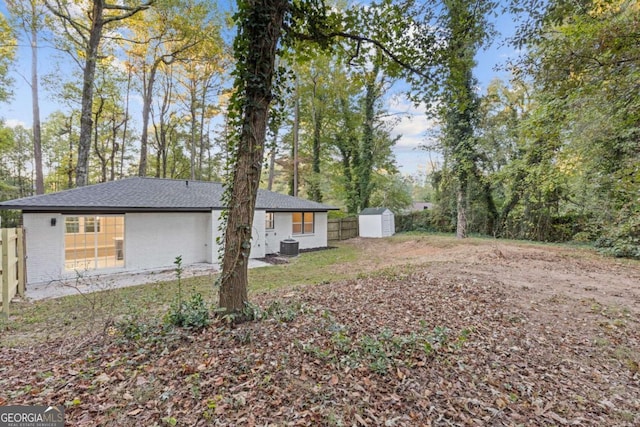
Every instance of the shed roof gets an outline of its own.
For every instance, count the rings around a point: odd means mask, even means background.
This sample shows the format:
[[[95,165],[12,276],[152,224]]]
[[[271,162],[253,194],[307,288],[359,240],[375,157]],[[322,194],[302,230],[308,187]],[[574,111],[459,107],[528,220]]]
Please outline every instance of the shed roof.
[[[19,209],[25,212],[144,212],[207,211],[223,209],[222,201],[223,187],[220,183],[200,181],[132,177],[53,193],[0,202],[0,209]],[[319,203],[265,190],[259,190],[256,203],[256,209],[287,212],[298,211],[321,211],[336,210],[337,208]]]
[[[386,212],[387,211],[392,212],[387,208],[381,207],[383,208],[366,208],[361,211],[359,215],[380,215]]]

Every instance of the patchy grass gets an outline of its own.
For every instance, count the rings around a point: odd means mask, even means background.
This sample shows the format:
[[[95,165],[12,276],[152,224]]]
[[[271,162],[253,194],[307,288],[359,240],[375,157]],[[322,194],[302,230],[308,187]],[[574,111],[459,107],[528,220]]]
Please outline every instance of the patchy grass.
[[[531,268],[548,270],[550,266],[557,266],[566,261],[579,262],[576,273],[590,271],[590,262],[604,259],[594,251],[563,245],[501,240],[476,237],[460,240],[449,234],[403,233],[387,239],[353,239],[328,250],[303,253],[288,263],[250,270],[250,295],[254,296],[266,292],[303,285],[327,284],[342,280],[359,278],[407,276],[418,266],[450,265],[454,270],[467,265],[492,265],[496,262],[509,264],[520,272],[526,263],[538,262]],[[67,336],[79,336],[102,330],[122,318],[145,320],[162,317],[176,297],[177,281],[169,281],[116,289],[106,279],[98,284],[105,291],[34,302],[20,302],[12,304],[10,322],[0,319],[0,346],[13,346],[21,344],[36,343]],[[181,279],[185,297],[199,292],[207,304],[212,307],[217,301],[217,290],[213,285],[215,278],[210,275]],[[613,276],[618,266],[633,268],[640,266],[639,261],[607,260],[609,272]],[[598,291],[600,284],[583,285],[583,289]],[[575,294],[575,287],[564,291]],[[90,278],[79,278],[84,281],[97,280]],[[616,306],[608,301],[607,306]]]
[[[11,320],[8,322],[0,317],[0,346],[10,346],[47,341],[61,337],[86,334],[90,332],[100,331],[122,318],[148,319],[158,317],[162,317],[177,296],[177,276],[175,280],[115,289],[104,278],[100,286],[103,291],[32,302],[14,302],[11,307]],[[251,269],[249,273],[251,293],[269,291],[283,287],[324,283],[354,277],[357,273],[346,268],[334,272],[330,266],[356,264],[360,255],[354,246],[340,245],[328,250],[301,253],[288,264],[284,264]],[[188,296],[199,292],[207,304],[214,306],[217,302],[217,289],[214,285],[215,279],[208,275],[182,279],[183,295]],[[78,280],[89,282],[94,279],[87,277]]]

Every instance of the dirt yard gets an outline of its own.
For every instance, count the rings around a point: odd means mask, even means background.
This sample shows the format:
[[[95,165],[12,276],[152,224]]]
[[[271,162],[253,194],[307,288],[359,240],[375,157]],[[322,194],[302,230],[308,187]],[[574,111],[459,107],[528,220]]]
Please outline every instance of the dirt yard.
[[[504,242],[500,240],[474,239],[458,242],[446,237],[432,236],[402,236],[398,239],[351,239],[348,244],[353,245],[366,254],[366,261],[359,266],[375,270],[383,266],[402,265],[418,265],[427,266],[429,270],[441,277],[474,279],[480,282],[498,282],[520,303],[526,303],[524,296],[531,302],[540,302],[551,299],[562,300],[567,304],[573,303],[582,306],[587,300],[593,300],[600,304],[618,306],[628,309],[637,319],[640,314],[640,262],[616,259],[600,256],[590,249],[570,248],[558,245],[540,245],[525,243]]]
[[[202,332],[171,330],[153,322],[115,324],[86,339],[0,349],[0,404],[65,404],[67,425],[160,426],[516,426],[640,426],[640,263],[602,257],[587,249],[476,239],[461,242],[449,237],[424,235],[380,240],[356,239],[344,243],[364,255],[358,262],[332,264],[332,271],[351,272],[353,278],[333,283],[288,287],[252,295],[262,320],[229,327],[219,320]]]

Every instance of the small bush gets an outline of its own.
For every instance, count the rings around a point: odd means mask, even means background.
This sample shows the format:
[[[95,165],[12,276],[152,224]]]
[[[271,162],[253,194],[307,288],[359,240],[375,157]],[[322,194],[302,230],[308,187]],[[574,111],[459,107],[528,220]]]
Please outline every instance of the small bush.
[[[606,229],[600,237],[595,241],[595,246],[601,252],[616,257],[620,257],[640,259],[640,213],[636,211],[622,210],[615,224]]]
[[[170,309],[165,318],[165,323],[171,325],[189,329],[202,329],[208,326],[211,322],[210,313],[206,303],[200,293],[194,293],[188,301],[177,301],[171,305]]]
[[[395,220],[396,232],[424,231],[433,232],[438,231],[432,220],[432,212],[424,209],[423,211],[411,212],[407,214],[400,214],[395,216]]]

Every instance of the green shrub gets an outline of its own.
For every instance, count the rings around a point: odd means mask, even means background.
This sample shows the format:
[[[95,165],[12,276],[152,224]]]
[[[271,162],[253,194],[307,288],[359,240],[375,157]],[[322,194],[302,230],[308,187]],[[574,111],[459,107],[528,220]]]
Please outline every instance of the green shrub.
[[[194,293],[188,301],[181,301],[179,300],[172,304],[164,320],[166,324],[189,329],[202,329],[208,326],[211,322],[210,313],[206,303],[200,293]]]
[[[595,243],[596,248],[601,252],[611,256],[640,259],[640,212],[631,212],[627,211],[621,211],[616,223],[605,230]]]
[[[432,232],[439,231],[433,222],[433,216],[432,211],[426,210],[419,211],[395,215],[395,220],[396,232],[425,231]]]

